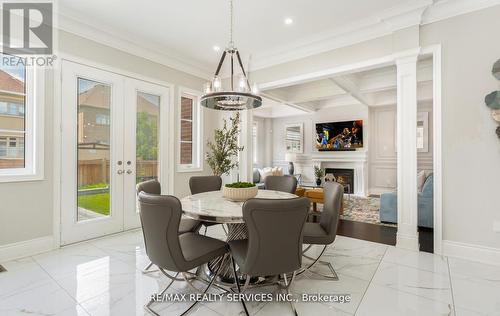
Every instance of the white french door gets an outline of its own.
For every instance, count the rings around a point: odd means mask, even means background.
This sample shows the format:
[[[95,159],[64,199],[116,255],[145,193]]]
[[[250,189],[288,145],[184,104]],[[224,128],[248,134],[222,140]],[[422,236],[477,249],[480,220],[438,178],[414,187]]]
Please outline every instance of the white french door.
[[[115,73],[64,60],[62,64],[62,139],[61,180],[61,244],[68,244],[139,227],[140,223],[136,205],[136,194],[135,187],[138,182],[150,179],[159,179],[162,183],[167,184],[168,141],[166,137],[168,120],[169,88]]]

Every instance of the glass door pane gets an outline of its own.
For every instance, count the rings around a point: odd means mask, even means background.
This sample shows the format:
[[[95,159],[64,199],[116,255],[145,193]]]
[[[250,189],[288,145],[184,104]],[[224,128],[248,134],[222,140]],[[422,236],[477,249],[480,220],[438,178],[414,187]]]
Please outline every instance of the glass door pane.
[[[124,229],[130,229],[140,227],[139,211],[136,188],[138,183],[154,179],[160,181],[163,193],[168,193],[168,171],[167,162],[169,138],[167,127],[169,108],[167,107],[169,98],[169,88],[145,81],[134,79],[127,79],[125,86],[126,96],[124,104],[124,156],[125,160],[124,189]]]
[[[136,183],[152,179],[158,179],[159,165],[159,143],[160,121],[160,96],[148,93],[137,91],[136,108]]]
[[[80,221],[110,216],[110,157],[111,121],[110,117],[111,101],[111,89],[110,85],[87,79],[77,78],[77,85],[77,207],[77,221]]]

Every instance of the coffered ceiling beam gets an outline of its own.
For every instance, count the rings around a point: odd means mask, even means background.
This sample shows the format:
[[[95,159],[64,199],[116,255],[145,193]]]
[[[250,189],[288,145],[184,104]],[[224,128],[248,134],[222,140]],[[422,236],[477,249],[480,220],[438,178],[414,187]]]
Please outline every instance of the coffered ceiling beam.
[[[351,79],[347,77],[343,77],[339,76],[339,77],[330,78],[331,81],[338,86],[344,90],[352,97],[362,104],[366,106],[370,106],[372,102],[363,94],[360,92],[359,88],[355,82]]]
[[[307,105],[300,104],[294,103],[284,99],[275,96],[269,93],[261,93],[261,97],[262,96],[271,100],[284,104],[293,108],[298,109],[304,111],[308,113],[312,113],[316,111],[316,109],[311,106]]]

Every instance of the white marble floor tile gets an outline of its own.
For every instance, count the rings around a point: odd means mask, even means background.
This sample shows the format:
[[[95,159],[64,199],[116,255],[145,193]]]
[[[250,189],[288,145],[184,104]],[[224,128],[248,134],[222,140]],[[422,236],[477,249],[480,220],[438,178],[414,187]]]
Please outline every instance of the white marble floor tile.
[[[339,281],[322,280],[309,273],[305,273],[297,278],[291,290],[295,294],[351,294],[351,303],[317,303],[297,302],[296,307],[300,315],[452,315],[454,310],[458,316],[479,315],[500,315],[500,267],[481,264],[465,260],[444,257],[398,249],[390,246],[340,236],[326,251],[323,260],[331,262],[340,277]],[[87,242],[28,258],[2,263],[9,271],[0,273],[0,315],[46,315],[67,316],[148,315],[143,308],[150,296],[163,288],[169,281],[157,271],[144,275],[140,271],[149,261],[145,253],[141,231],[133,231]],[[190,315],[228,316],[244,315],[240,302],[230,302],[226,299],[218,302],[203,302],[196,306]],[[247,302],[252,315],[293,315],[289,302]],[[162,315],[178,315],[187,307],[189,303],[164,302],[153,307]],[[192,289],[177,281],[168,292],[175,293],[191,293]],[[208,229],[208,235],[218,238],[225,238],[221,226],[213,226]],[[280,290],[275,286],[250,291],[275,293]],[[310,253],[318,255],[322,247],[314,247]],[[210,289],[212,293],[220,292],[215,289]]]
[[[179,315],[183,313],[193,302],[177,302],[172,304],[153,307],[153,310],[162,316],[168,316]],[[189,315],[202,316],[220,316],[220,314],[214,311],[203,304],[198,303],[190,310]]]
[[[110,256],[108,253],[97,248],[89,243],[83,243],[81,244],[73,245],[65,247],[49,252],[34,256],[33,259],[49,274],[56,279],[68,276],[74,276],[79,272],[79,268],[91,265],[96,262],[101,262]]]
[[[351,238],[338,235],[333,245],[329,246],[327,252],[340,253],[347,254],[353,256],[357,256],[377,258],[382,258],[386,251],[389,246],[382,244]]]
[[[484,316],[488,315],[486,313],[482,313],[468,310],[467,309],[459,308],[455,308],[455,315],[458,316]]]
[[[334,281],[318,280],[306,277],[300,278],[295,281],[291,288],[292,293],[300,295],[304,293],[313,294],[347,294],[351,296],[351,301],[344,303],[337,303],[333,302],[329,303],[324,303],[330,306],[332,306],[336,309],[353,314],[360,302],[368,286],[369,282],[364,280],[341,274],[339,274],[339,281]]]
[[[98,239],[90,242],[89,243],[94,246],[110,255],[112,257],[118,259],[134,266],[138,269],[143,269],[150,261],[146,254],[143,239],[142,231],[134,231],[129,233],[116,235],[111,237]]]
[[[483,313],[489,315],[500,315],[500,284],[495,284],[491,282],[480,279],[474,279],[469,277],[463,278],[452,274],[451,279],[455,306],[459,309],[467,310],[471,312]]]
[[[353,314],[351,314],[337,309],[332,306],[330,306],[318,303],[303,303],[299,302],[295,303],[295,307],[299,315],[331,316],[349,316]],[[290,303],[282,302],[272,302],[267,304],[254,315],[259,316],[274,316],[278,315],[283,316],[293,316],[294,314]]]
[[[432,272],[442,274],[447,276],[449,273],[448,268],[448,264],[447,260],[444,256],[440,256],[424,252],[417,252],[409,250],[402,249],[394,247],[388,247],[387,251],[381,261],[386,262],[394,263]]]
[[[242,313],[244,314],[244,310],[242,305],[240,301],[229,300],[226,296],[220,301],[212,302],[208,303],[204,303],[206,306],[224,316],[238,315]],[[263,287],[255,288],[249,288],[244,292],[248,294],[265,293],[275,294],[281,292],[277,285],[275,286],[271,285]],[[252,315],[256,314],[259,311],[269,303],[262,300],[255,300],[253,301],[246,301],[246,305],[249,312]],[[186,291],[182,291],[183,294]]]
[[[382,262],[379,267],[373,278],[372,283],[392,288],[404,292],[443,302],[449,304],[453,304],[452,297],[452,292],[449,277],[444,275],[397,264]]]
[[[496,266],[455,258],[448,258],[450,270],[450,274],[457,277],[475,279],[487,282],[494,284],[500,285],[500,265]]]
[[[355,315],[358,316],[408,316],[434,316],[453,315],[453,308],[451,304],[447,304],[442,302],[428,299],[424,297],[411,294],[371,283]]]
[[[483,264],[455,258],[449,258],[450,272],[455,304],[456,308],[461,310],[462,313],[468,312],[482,313],[488,315],[500,315],[500,266],[496,266]]]
[[[58,283],[79,302],[82,302],[96,296],[111,292],[127,292],[132,287],[137,286],[137,279],[143,281],[148,279],[141,274],[138,270],[118,260],[108,257],[102,258],[87,262],[76,267],[76,272],[72,275],[67,275],[55,278]]]
[[[51,277],[35,262],[30,258],[25,258],[23,259],[10,261],[3,264],[3,265],[8,271],[0,273],[0,300],[6,296],[10,296],[27,291],[38,286],[42,286],[52,282]]]
[[[4,316],[17,315],[85,315],[85,312],[78,306],[73,298],[53,280],[48,280],[25,288],[21,291],[14,292],[8,295],[4,295],[0,300],[0,315]]]
[[[91,316],[82,306],[78,304],[78,305],[71,307],[57,314],[57,316]]]
[[[345,255],[326,255],[323,260],[331,263],[337,273],[362,279],[368,281],[370,281],[375,273],[380,262],[380,259],[368,257],[353,257]]]

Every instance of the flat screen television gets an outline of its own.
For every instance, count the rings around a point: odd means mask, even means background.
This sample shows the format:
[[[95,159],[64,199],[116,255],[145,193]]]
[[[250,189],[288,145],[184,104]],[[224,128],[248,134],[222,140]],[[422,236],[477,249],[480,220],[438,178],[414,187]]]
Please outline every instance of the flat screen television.
[[[323,123],[316,123],[316,148],[320,151],[339,151],[354,150],[358,148],[363,148],[363,120],[354,120],[352,121],[347,121]]]

